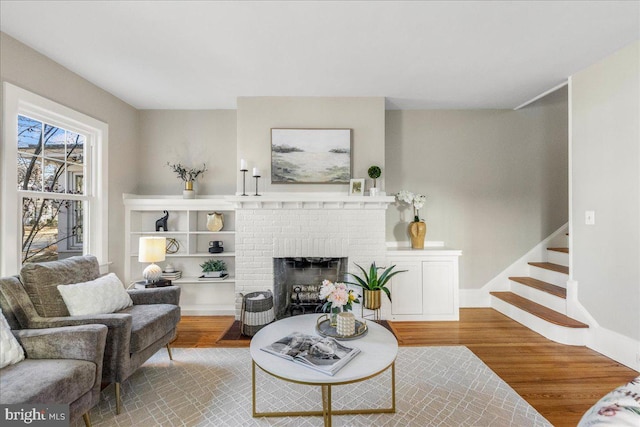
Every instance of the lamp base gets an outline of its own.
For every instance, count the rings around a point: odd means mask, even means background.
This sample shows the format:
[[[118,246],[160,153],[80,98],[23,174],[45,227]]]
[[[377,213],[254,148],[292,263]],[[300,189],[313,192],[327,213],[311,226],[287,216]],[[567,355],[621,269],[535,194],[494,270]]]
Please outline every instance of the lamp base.
[[[144,269],[143,274],[142,274],[144,279],[149,283],[155,282],[159,280],[161,278],[162,272],[162,268],[157,265],[152,263]]]

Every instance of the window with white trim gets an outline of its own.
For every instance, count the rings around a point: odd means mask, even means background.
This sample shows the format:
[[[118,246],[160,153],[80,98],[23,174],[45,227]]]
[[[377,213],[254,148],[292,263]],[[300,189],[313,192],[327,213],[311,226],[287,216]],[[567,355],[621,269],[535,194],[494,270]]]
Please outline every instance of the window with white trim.
[[[70,256],[90,253],[96,255],[101,263],[107,262],[107,175],[107,125],[90,117],[5,82],[4,139],[2,154],[2,196],[3,206],[1,219],[2,249],[2,275],[16,274],[24,263],[62,259]]]

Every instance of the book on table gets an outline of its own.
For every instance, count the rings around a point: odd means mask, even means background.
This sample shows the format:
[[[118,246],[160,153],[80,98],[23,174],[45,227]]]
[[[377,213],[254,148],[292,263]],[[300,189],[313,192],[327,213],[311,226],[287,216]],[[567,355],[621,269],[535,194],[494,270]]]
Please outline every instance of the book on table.
[[[141,281],[135,282],[134,288],[137,289],[145,289],[162,287],[171,286],[172,284],[171,280],[164,279],[160,279],[155,282],[154,282]]]
[[[278,356],[323,373],[332,376],[343,367],[358,354],[360,353],[360,349],[345,346],[336,340],[330,337],[323,337],[294,332],[261,349],[266,352]]]

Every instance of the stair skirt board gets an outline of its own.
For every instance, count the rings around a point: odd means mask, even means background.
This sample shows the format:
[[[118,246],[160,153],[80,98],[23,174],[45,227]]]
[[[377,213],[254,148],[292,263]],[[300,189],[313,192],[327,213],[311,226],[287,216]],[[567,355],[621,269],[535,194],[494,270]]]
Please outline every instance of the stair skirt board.
[[[529,265],[529,276],[539,280],[553,284],[561,287],[566,288],[566,283],[568,280],[568,275],[554,271],[531,265]]]
[[[511,291],[516,294],[534,302],[544,306],[562,314],[567,315],[567,308],[566,299],[536,289],[511,280],[510,283]]]
[[[491,307],[526,327],[553,341],[563,344],[570,345],[582,346],[586,345],[588,328],[569,328],[553,324],[546,321],[523,310],[492,296]]]

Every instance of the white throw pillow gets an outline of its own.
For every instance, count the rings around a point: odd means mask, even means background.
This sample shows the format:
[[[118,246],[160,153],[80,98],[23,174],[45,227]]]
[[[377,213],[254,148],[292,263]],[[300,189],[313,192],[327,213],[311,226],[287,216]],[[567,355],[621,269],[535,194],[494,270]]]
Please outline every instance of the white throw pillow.
[[[133,301],[124,288],[123,284],[113,272],[92,281],[68,285],[58,285],[57,287],[66,305],[69,312],[72,316],[113,313],[133,305]]]
[[[13,335],[6,319],[0,309],[0,369],[11,364],[17,363],[25,358],[23,349],[18,342],[14,335]]]

